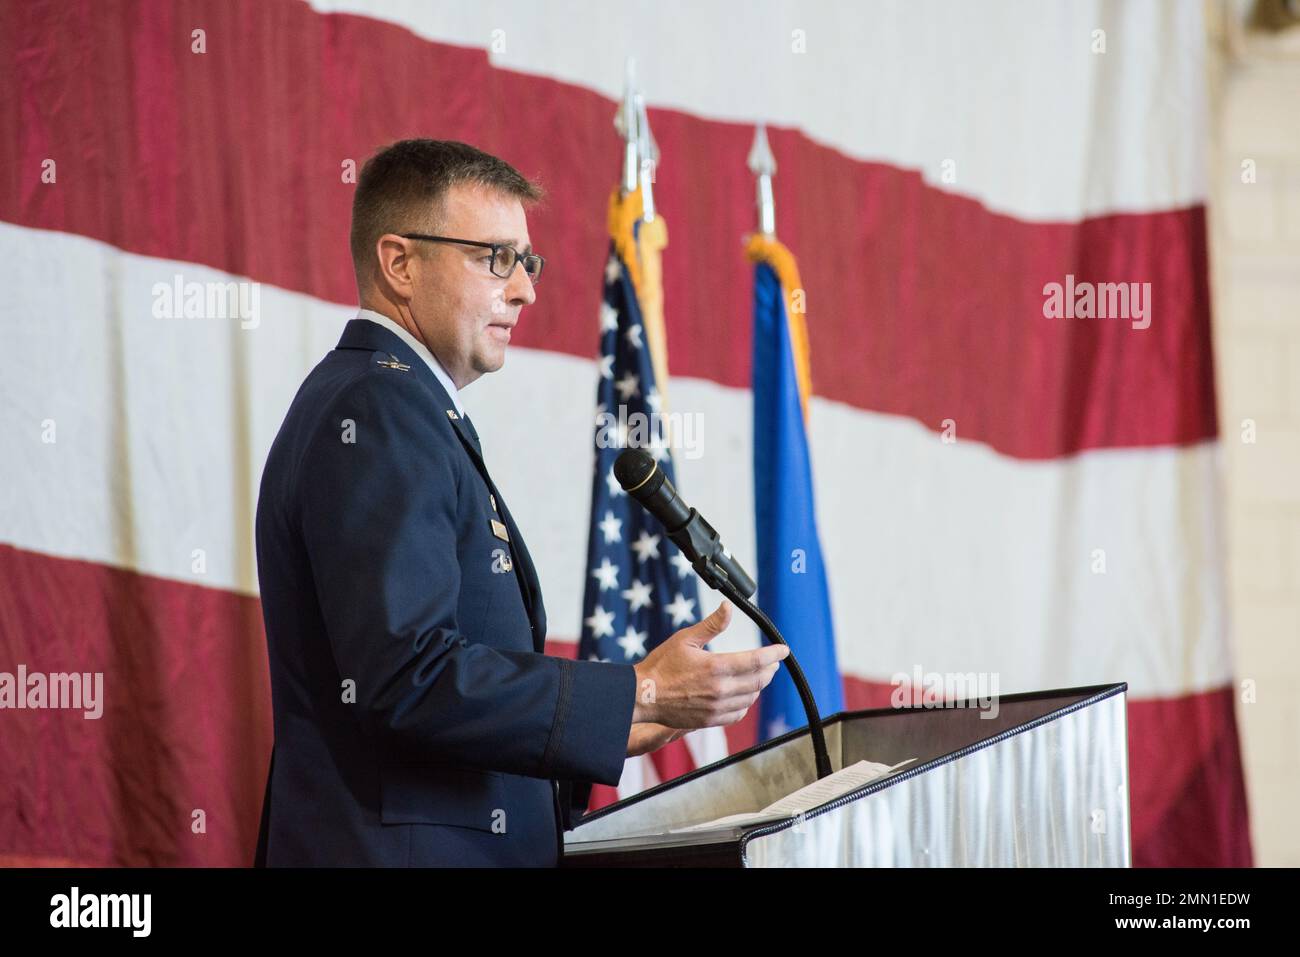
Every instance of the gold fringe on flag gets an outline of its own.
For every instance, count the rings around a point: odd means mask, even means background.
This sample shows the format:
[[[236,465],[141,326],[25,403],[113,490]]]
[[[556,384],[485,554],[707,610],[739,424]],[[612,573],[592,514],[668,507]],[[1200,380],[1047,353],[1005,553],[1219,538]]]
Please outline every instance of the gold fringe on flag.
[[[808,419],[808,402],[812,389],[809,348],[804,293],[794,256],[779,240],[761,233],[750,234],[746,241],[746,254],[752,263],[766,262],[776,272],[784,295],[796,374],[805,424]]]
[[[624,194],[620,188],[615,188],[610,199],[608,226],[616,249],[628,267],[641,311],[646,343],[650,351],[660,403],[660,412],[666,414],[668,410],[668,364],[663,302],[662,271],[662,250],[667,246],[667,232],[665,220],[659,215],[651,222],[641,222],[639,237],[633,228],[643,214],[643,203],[640,189]]]

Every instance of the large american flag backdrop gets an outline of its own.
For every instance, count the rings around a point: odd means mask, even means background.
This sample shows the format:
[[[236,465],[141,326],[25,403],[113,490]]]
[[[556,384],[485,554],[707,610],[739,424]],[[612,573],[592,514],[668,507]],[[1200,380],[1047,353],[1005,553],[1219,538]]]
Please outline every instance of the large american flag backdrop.
[[[5,278],[0,329],[0,672],[103,672],[103,717],[53,710],[0,710],[0,858],[7,862],[240,865],[251,861],[270,745],[270,700],[252,538],[257,479],[271,440],[303,375],[332,346],[356,305],[347,238],[354,169],[380,144],[412,135],[464,140],[503,157],[544,184],[551,200],[528,221],[549,268],[501,370],[463,393],[542,575],[553,654],[577,654],[586,580],[607,203],[622,155],[612,124],[627,54],[636,54],[661,155],[654,196],[673,232],[662,259],[673,410],[701,416],[703,456],[677,459],[678,482],[743,561],[754,553],[750,371],[752,270],[741,241],[754,227],[753,182],[745,166],[756,120],[769,122],[779,238],[798,256],[808,304],[813,390],[808,419],[817,506],[847,708],[886,706],[897,672],[997,672],[1002,693],[1128,681],[1134,859],[1138,865],[1248,864],[1251,860],[1224,601],[1205,213],[1203,28],[1200,3],[1068,3],[699,4],[685,20],[639,2],[591,16],[578,4],[437,4],[277,0],[51,3],[0,0],[0,266]],[[1044,316],[1044,286],[1070,282],[1150,282],[1152,323]],[[166,305],[172,289],[231,282],[246,293],[247,320]],[[757,710],[725,733],[733,752],[755,741]],[[758,641],[739,616],[718,650]],[[702,614],[718,599],[701,588]]]

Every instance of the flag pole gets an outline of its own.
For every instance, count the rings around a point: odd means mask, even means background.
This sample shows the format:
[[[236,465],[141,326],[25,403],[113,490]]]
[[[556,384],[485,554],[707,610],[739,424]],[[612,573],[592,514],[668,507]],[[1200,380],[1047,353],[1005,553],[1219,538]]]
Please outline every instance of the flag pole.
[[[635,59],[628,56],[625,65],[625,88],[623,100],[615,116],[614,123],[616,129],[625,142],[622,178],[622,189],[625,194],[633,192],[637,189],[639,176],[637,114],[635,99]]]
[[[748,167],[756,177],[756,187],[757,191],[756,204],[758,209],[759,231],[766,237],[775,238],[775,219],[772,177],[776,172],[776,162],[769,145],[765,130],[765,125],[760,123],[756,128],[754,141],[747,159]]]

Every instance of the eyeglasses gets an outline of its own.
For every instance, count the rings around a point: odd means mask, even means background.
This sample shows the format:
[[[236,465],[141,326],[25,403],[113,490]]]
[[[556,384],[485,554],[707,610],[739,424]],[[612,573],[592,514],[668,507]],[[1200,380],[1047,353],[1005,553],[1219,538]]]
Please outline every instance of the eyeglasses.
[[[414,233],[400,234],[403,238],[437,242],[455,243],[491,249],[493,253],[490,266],[491,272],[500,278],[507,279],[511,276],[517,262],[522,261],[526,275],[534,285],[539,281],[546,259],[536,254],[521,254],[511,246],[506,244],[474,241]]]

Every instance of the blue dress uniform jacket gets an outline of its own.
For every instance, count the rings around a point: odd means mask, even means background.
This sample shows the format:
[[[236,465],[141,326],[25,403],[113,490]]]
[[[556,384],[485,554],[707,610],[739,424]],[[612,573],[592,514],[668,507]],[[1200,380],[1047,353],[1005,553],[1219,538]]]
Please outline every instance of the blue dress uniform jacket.
[[[429,866],[458,865],[555,866],[562,849],[562,833],[585,808],[592,781],[615,785],[623,769],[636,689],[633,666],[558,658],[543,654],[546,622],[538,578],[519,531],[484,465],[477,435],[427,365],[396,334],[365,319],[353,319],[338,344],[305,379],[271,448],[261,483],[256,520],[256,549],[269,656],[275,736],[255,863],[259,865]]]

